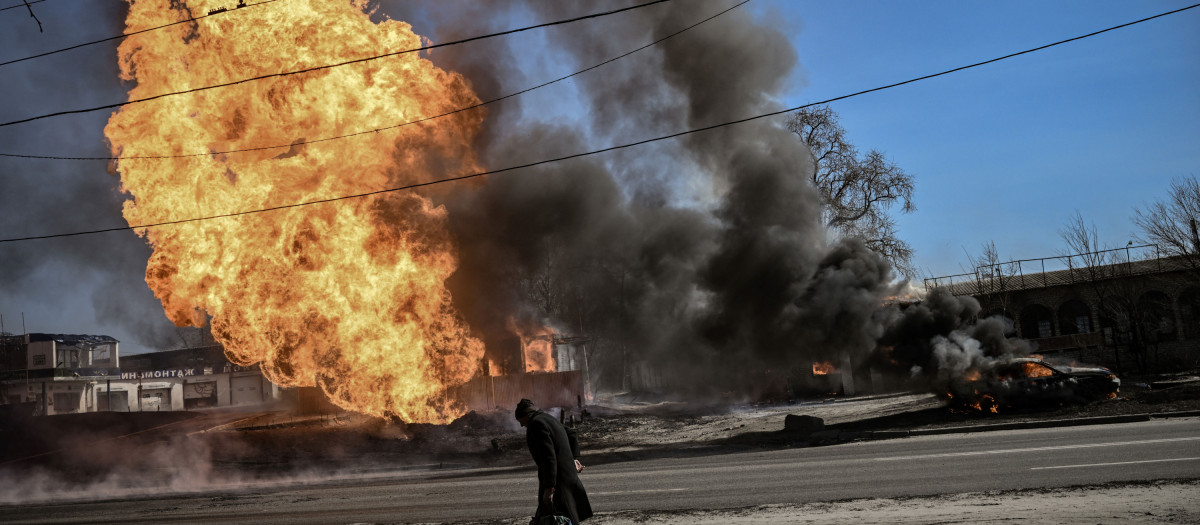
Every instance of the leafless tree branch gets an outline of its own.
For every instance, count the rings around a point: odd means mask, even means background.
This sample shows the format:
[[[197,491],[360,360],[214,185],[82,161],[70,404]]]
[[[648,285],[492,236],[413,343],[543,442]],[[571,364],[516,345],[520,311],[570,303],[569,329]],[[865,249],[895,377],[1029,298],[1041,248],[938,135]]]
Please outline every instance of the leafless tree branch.
[[[856,237],[864,241],[872,250],[890,260],[899,272],[910,277],[917,273],[911,262],[913,251],[909,245],[896,237],[895,224],[891,214],[892,207],[899,203],[901,213],[910,213],[916,210],[911,198],[915,187],[913,177],[887,159],[881,151],[873,150],[862,156],[845,138],[845,131],[838,122],[838,115],[827,106],[815,106],[797,111],[788,122],[788,129],[797,135],[809,148],[814,168],[808,179],[820,192],[824,202],[823,217],[827,226],[843,235]]]

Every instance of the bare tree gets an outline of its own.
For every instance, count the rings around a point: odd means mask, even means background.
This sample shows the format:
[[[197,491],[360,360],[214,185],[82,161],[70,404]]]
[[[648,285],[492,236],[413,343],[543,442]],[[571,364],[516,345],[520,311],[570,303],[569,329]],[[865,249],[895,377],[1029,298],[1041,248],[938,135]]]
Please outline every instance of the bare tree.
[[[1094,272],[1098,272],[1109,261],[1101,247],[1098,235],[1095,226],[1087,223],[1080,212],[1077,211],[1059,231],[1059,236],[1064,242],[1067,249],[1060,251],[1059,255],[1065,259],[1070,270],[1083,270],[1088,278],[1095,278]]]
[[[1135,208],[1134,223],[1142,230],[1137,240],[1156,244],[1164,255],[1178,257],[1184,261],[1193,272],[1200,274],[1200,240],[1197,233],[1197,221],[1200,221],[1200,183],[1195,176],[1173,179],[1170,186],[1167,199],[1154,202],[1144,208]]]
[[[981,245],[981,253],[974,256],[968,253],[967,257],[975,277],[973,294],[980,298],[985,315],[996,311],[1003,312],[1005,316],[1014,316],[1009,310],[1010,292],[1015,284],[1018,268],[1016,263],[1003,261],[993,241],[989,241]]]
[[[1140,367],[1145,368],[1148,354],[1147,349],[1156,347],[1157,341],[1148,338],[1152,335],[1143,329],[1145,324],[1138,321],[1145,316],[1138,299],[1145,291],[1142,281],[1130,278],[1130,261],[1126,251],[1101,245],[1095,225],[1087,222],[1077,211],[1058,233],[1066,245],[1066,251],[1060,254],[1073,274],[1073,280],[1085,295],[1092,297],[1098,308],[1097,314],[1100,328],[1104,335],[1105,343],[1112,346],[1116,368],[1121,369],[1120,348],[1125,347],[1128,353],[1133,356]]]
[[[824,199],[824,217],[826,225],[844,235],[861,239],[874,251],[891,261],[898,271],[910,277],[916,273],[911,263],[913,252],[912,247],[897,237],[894,219],[890,213],[894,205],[900,204],[902,213],[909,213],[916,210],[911,198],[915,187],[913,177],[891,162],[880,151],[872,150],[861,156],[856,148],[845,140],[845,131],[838,122],[838,115],[827,106],[815,106],[797,111],[787,123],[788,129],[797,135],[809,148],[814,168],[810,178]]]

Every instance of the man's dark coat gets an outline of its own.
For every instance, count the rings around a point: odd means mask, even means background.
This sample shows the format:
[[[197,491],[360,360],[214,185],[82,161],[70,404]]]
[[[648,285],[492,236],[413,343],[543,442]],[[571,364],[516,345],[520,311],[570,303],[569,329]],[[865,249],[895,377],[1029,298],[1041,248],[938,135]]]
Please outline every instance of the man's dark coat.
[[[538,468],[539,487],[537,492],[539,504],[537,516],[550,514],[550,510],[541,503],[541,496],[548,487],[555,487],[554,506],[553,513],[569,517],[573,523],[579,523],[593,515],[585,489],[578,477],[574,462],[575,458],[566,430],[558,420],[544,412],[538,411],[531,416],[527,424],[527,446]]]

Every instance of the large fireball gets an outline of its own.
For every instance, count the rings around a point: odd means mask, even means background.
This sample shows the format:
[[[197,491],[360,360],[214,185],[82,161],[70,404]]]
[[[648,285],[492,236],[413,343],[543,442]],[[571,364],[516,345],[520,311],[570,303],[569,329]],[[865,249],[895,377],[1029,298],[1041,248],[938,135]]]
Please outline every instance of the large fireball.
[[[146,280],[176,325],[202,326],[210,315],[214,333],[233,361],[245,365],[259,362],[270,381],[289,386],[320,385],[336,404],[351,410],[415,422],[445,422],[461,412],[444,393],[474,375],[484,350],[455,312],[443,282],[456,268],[456,255],[445,224],[445,210],[419,194],[407,191],[138,231],[153,247]],[[287,144],[385,127],[438,114],[478,102],[465,80],[413,53],[129,105],[112,115],[106,130],[115,157],[128,157],[217,152]],[[288,148],[159,160],[125,158],[116,163],[127,199],[123,216],[132,225],[239,212],[369,192],[479,170],[470,146],[483,116],[475,111],[367,135]],[[139,98],[420,47],[422,41],[405,22],[386,20],[375,24],[363,11],[366,1],[290,0],[245,9],[131,37],[118,48],[123,79],[131,82],[130,98]],[[127,28],[134,31],[200,15],[219,7],[235,8],[234,1],[131,0]]]

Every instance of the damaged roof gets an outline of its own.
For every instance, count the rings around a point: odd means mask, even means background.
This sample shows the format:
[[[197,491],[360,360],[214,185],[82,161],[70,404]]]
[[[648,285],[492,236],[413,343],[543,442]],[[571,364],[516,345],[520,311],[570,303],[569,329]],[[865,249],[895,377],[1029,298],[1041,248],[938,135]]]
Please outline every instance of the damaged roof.
[[[29,342],[54,341],[61,344],[76,345],[80,343],[101,344],[118,343],[119,341],[112,337],[104,335],[63,334],[28,333]]]

